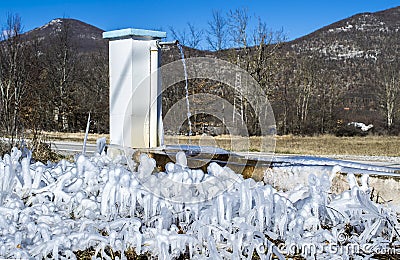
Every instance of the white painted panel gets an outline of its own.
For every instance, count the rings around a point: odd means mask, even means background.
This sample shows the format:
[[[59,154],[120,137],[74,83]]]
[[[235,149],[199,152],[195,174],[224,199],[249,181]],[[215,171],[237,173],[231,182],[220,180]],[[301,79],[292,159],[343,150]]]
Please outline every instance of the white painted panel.
[[[159,141],[161,110],[161,99],[157,100],[161,90],[159,79],[158,70],[160,59],[159,50],[156,40],[152,39],[140,39],[129,38],[125,39],[118,39],[110,41],[110,140],[112,144],[127,146],[135,148],[144,148],[155,147],[159,145]],[[155,74],[151,75],[152,70]]]
[[[131,126],[127,125],[124,126],[124,118],[128,115],[129,116],[131,109],[131,105],[130,101],[132,94],[132,54],[131,56],[132,48],[132,39],[123,39],[125,40],[110,41],[109,48],[110,87],[110,143],[121,145],[130,145],[131,143],[130,137],[124,140],[123,133],[131,133]]]

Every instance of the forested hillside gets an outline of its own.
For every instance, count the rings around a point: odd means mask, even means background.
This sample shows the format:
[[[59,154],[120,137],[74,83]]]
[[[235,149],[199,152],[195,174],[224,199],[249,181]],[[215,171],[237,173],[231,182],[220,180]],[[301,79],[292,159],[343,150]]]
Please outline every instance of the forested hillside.
[[[209,23],[210,29],[202,32],[189,23],[187,32],[178,32],[171,28],[169,34],[183,43],[186,57],[201,56],[224,59],[245,69],[259,84],[267,95],[273,107],[279,134],[305,134],[336,133],[350,122],[361,122],[374,125],[373,131],[377,133],[398,133],[400,129],[399,107],[400,97],[400,7],[379,12],[358,14],[325,27],[294,41],[285,41],[284,32],[272,32],[260,18],[255,30],[249,30],[248,23],[250,18],[244,10],[234,10],[227,13],[213,12]],[[90,111],[92,119],[91,132],[108,132],[108,42],[102,38],[103,30],[74,19],[55,19],[39,28],[23,33],[20,17],[11,14],[4,26],[0,47],[0,122],[4,134],[15,135],[24,130],[81,131],[85,129],[87,116]],[[257,134],[252,107],[245,98],[228,90],[218,82],[190,80],[189,89],[190,94],[207,92],[218,93],[235,106],[248,125],[251,134]],[[177,86],[163,94],[164,112],[184,95],[184,87]],[[212,121],[214,126],[221,126],[222,122],[206,115],[193,115],[194,133],[205,131],[200,126],[205,120]],[[164,64],[181,58],[177,48],[163,49],[162,59]],[[206,42],[209,50],[199,50],[200,41]]]

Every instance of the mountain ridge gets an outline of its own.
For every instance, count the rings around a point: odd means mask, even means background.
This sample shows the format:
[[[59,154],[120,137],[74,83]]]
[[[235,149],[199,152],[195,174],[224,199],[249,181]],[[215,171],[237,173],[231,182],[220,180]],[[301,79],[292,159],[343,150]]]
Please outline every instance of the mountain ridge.
[[[336,56],[340,53],[339,46],[332,46],[338,42],[343,43],[348,46],[352,47],[352,49],[347,49],[348,56],[361,57],[363,56],[367,58],[376,58],[377,53],[374,56],[371,52],[381,51],[381,47],[382,39],[378,39],[378,36],[384,36],[384,34],[393,34],[398,37],[398,33],[400,29],[400,6],[372,13],[369,12],[357,14],[323,27],[309,34],[286,43],[292,47],[290,48],[298,54],[305,50],[317,50],[327,55]],[[346,50],[342,50],[342,57],[346,59],[345,52]],[[333,49],[328,50],[328,46]]]
[[[73,43],[79,52],[89,52],[96,51],[96,47],[104,51],[107,47],[107,41],[102,38],[102,34],[104,30],[79,20],[70,18],[56,18],[43,25],[26,32],[22,36],[29,40],[36,40],[41,43],[56,35],[56,32],[60,32],[64,28],[69,28],[72,34]]]
[[[375,25],[375,33],[377,29],[381,32],[391,32],[398,33],[400,29],[400,6],[376,12],[369,12],[359,13],[320,28],[308,34],[284,43],[286,52],[287,50],[295,51],[298,55],[306,44],[311,46],[305,46],[307,50],[312,49],[315,45],[309,41],[315,42],[319,39],[328,38],[336,38],[341,41],[343,33],[357,33],[373,30]],[[23,36],[27,38],[35,38],[40,41],[45,40],[46,36],[51,36],[55,30],[60,30],[62,22],[71,28],[79,51],[90,51],[95,48],[99,48],[103,50],[107,49],[107,41],[102,38],[103,29],[96,27],[92,25],[76,19],[66,18],[56,18],[41,26],[33,29],[24,33]],[[212,53],[212,51],[204,50],[196,50],[195,53],[203,52]],[[352,51],[354,56],[360,56],[356,49]],[[373,53],[367,53],[366,55],[373,57]],[[328,50],[319,50],[323,52]],[[351,56],[351,51],[348,55]],[[361,22],[368,22],[363,24]]]
[[[249,73],[258,77],[257,81],[268,94],[276,116],[277,126],[281,133],[313,134],[318,133],[335,132],[337,122],[362,122],[375,125],[377,129],[384,129],[386,122],[385,101],[382,93],[388,76],[384,69],[389,65],[400,71],[399,61],[400,45],[400,6],[372,13],[359,13],[323,27],[311,33],[293,40],[277,44],[278,48],[266,46],[274,51],[274,56],[266,57],[259,67]],[[102,38],[103,30],[78,20],[72,19],[57,18],[42,26],[27,32],[23,35],[27,40],[35,38],[46,46],[47,39],[51,44],[51,38],[63,28],[70,28],[71,42],[76,51],[82,54],[101,53],[105,58],[101,65],[107,67],[106,60],[108,49],[108,41]],[[212,58],[220,58],[235,62],[248,63],[244,66],[254,63],[258,45],[246,49],[234,48],[218,51],[199,50],[185,47],[185,57],[205,56]],[[163,65],[181,58],[177,48],[163,49]],[[389,115],[395,119],[397,111]],[[190,86],[197,91],[202,89],[195,86]],[[400,134],[400,119],[397,127]],[[315,126],[314,122],[321,122],[319,126]],[[322,110],[323,118],[317,113]],[[206,87],[218,86],[214,84]]]

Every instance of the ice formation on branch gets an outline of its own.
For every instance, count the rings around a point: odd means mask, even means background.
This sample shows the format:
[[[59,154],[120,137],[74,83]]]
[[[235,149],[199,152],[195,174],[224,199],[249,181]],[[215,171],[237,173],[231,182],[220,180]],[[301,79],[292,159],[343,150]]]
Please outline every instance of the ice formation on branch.
[[[299,253],[306,257],[333,258],[332,252],[321,250],[314,252],[292,252],[292,244],[299,248],[303,245],[311,244],[322,248],[327,245],[338,245],[370,243],[374,247],[382,248],[394,246],[393,242],[400,239],[396,213],[389,207],[375,203],[369,199],[368,175],[362,176],[361,187],[352,173],[348,175],[350,189],[335,195],[330,192],[332,176],[325,174],[308,174],[308,185],[285,192],[276,190],[271,185],[245,178],[226,167],[222,167],[215,163],[209,164],[207,172],[187,167],[187,160],[183,152],[177,154],[177,162],[166,164],[166,172],[156,172],[154,159],[142,154],[136,171],[130,171],[125,160],[113,160],[103,153],[103,144],[99,142],[98,153],[92,157],[78,156],[73,164],[64,160],[54,164],[29,163],[30,158],[21,158],[22,152],[15,148],[0,161],[0,258],[37,258],[76,259],[74,252],[91,248],[105,257],[110,247],[114,251],[122,252],[132,248],[139,254],[148,252],[161,259],[172,259],[184,254],[194,259],[250,259],[256,254],[262,259],[270,259],[274,256],[284,260],[286,256]],[[342,251],[343,257],[348,257],[349,252]],[[127,258],[123,252],[121,258]],[[369,255],[363,252],[360,256]]]

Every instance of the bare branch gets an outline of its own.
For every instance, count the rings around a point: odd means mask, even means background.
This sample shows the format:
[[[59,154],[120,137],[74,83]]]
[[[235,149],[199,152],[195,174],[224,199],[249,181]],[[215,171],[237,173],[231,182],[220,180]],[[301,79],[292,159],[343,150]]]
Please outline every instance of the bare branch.
[[[193,24],[189,23],[187,23],[189,29],[188,46],[192,48],[198,48],[203,37],[204,32],[202,31],[204,30],[198,30]]]
[[[230,31],[232,39],[232,40],[238,48],[239,47],[246,48],[248,45],[248,35],[247,31],[250,18],[247,13],[247,9],[243,8],[239,8],[241,9],[230,10],[228,13],[228,24]]]
[[[210,48],[211,49],[216,51],[221,50],[227,47],[227,41],[228,37],[227,30],[227,23],[226,18],[222,15],[220,11],[217,11],[213,10],[212,15],[212,20],[208,22],[208,26],[209,28],[207,31],[207,35],[206,39]]]
[[[169,29],[173,38],[174,39],[179,41],[179,43],[186,46],[187,42],[187,37],[186,32],[185,30],[181,31],[178,31],[171,26]]]

